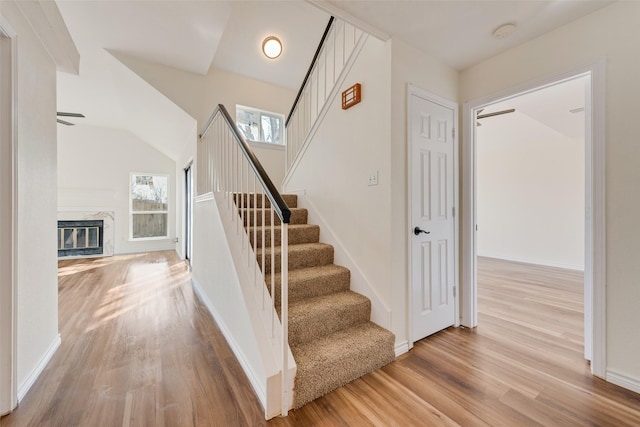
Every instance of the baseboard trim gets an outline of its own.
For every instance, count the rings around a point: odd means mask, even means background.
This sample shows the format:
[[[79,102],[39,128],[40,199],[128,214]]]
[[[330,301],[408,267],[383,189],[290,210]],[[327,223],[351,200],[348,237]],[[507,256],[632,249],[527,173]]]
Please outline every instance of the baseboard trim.
[[[508,256],[504,256],[500,254],[482,254],[478,253],[477,256],[482,257],[501,260],[529,264],[572,270],[579,271],[584,271],[584,265],[580,265],[561,263],[545,260],[531,259]]]
[[[606,380],[611,383],[640,394],[640,380],[627,376],[611,370],[606,370]]]
[[[61,337],[59,333],[38,363],[31,372],[21,386],[18,387],[17,398],[19,403],[26,395],[40,375],[44,370],[59,347],[61,343]]]
[[[250,365],[245,358],[240,348],[233,338],[233,335],[211,302],[203,292],[201,287],[196,279],[192,276],[192,287],[196,295],[205,306],[221,331],[232,351],[242,367],[244,372],[247,377],[263,408],[267,408],[267,399],[266,390],[262,388],[255,374]]]
[[[396,343],[395,348],[395,356],[397,357],[409,351],[409,345],[408,341],[403,341],[399,343]]]

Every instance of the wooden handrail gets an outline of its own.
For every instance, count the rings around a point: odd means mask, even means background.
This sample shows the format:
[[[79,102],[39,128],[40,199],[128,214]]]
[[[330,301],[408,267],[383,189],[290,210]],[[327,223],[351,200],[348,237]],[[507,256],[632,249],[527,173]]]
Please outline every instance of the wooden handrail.
[[[321,51],[323,47],[327,36],[335,19],[333,16],[331,16],[313,58],[303,81],[295,99],[292,107],[289,113],[285,122],[285,127],[287,127],[294,113],[300,98],[316,62]]]

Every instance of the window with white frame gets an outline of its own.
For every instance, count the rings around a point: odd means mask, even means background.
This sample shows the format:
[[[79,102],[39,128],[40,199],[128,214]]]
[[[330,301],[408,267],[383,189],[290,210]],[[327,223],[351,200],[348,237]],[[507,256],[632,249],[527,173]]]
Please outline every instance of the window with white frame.
[[[163,238],[168,237],[168,201],[169,177],[165,175],[146,174],[132,173],[130,181],[130,235],[132,239],[140,239]]]
[[[284,134],[284,116],[280,114],[257,109],[240,105],[236,105],[236,123],[239,130],[248,141],[279,145],[285,145]]]

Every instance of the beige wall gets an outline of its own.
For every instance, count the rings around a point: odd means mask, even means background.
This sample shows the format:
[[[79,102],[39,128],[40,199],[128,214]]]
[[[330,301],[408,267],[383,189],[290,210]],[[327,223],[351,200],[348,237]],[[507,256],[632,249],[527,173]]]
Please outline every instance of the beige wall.
[[[636,331],[640,322],[640,287],[638,281],[640,270],[638,243],[640,239],[640,227],[637,222],[640,217],[640,146],[637,142],[640,126],[634,102],[640,99],[640,86],[637,79],[640,74],[640,58],[638,51],[640,2],[617,2],[612,5],[464,71],[460,78],[460,102],[472,100],[527,82],[565,72],[601,58],[606,58],[606,228],[607,272],[606,276],[607,318],[607,371],[627,378],[640,388],[640,365],[637,358],[640,353],[640,336]]]
[[[17,257],[17,375],[18,397],[24,395],[58,344],[58,312],[56,238],[56,124],[54,119],[56,111],[56,66],[51,58],[14,2],[4,1],[0,12],[17,34],[18,39],[17,90],[18,113],[17,139],[18,159],[17,180],[18,192]],[[10,214],[8,206],[2,205],[2,215]]]

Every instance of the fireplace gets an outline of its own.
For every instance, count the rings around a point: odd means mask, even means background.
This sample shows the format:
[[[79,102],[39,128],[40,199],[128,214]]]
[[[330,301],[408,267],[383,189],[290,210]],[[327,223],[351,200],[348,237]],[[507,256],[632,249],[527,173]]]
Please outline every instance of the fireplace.
[[[104,220],[77,220],[75,221],[58,221],[58,257],[89,255],[99,255],[103,254],[104,233]]]
[[[87,258],[96,257],[113,256],[114,252],[114,212],[110,211],[102,211],[66,212],[58,212],[58,227],[57,231],[58,253],[58,258]]]

